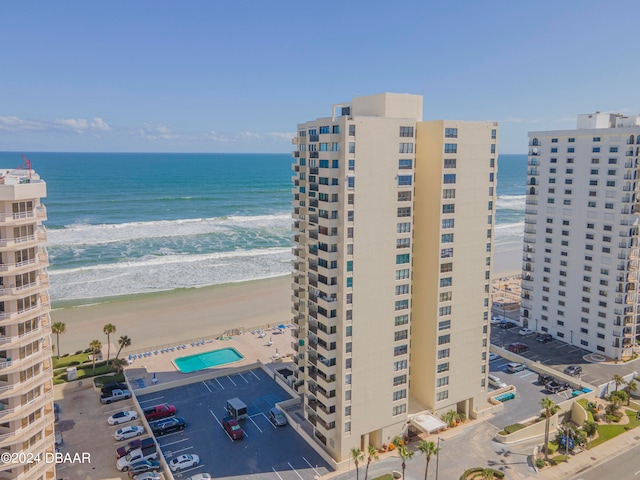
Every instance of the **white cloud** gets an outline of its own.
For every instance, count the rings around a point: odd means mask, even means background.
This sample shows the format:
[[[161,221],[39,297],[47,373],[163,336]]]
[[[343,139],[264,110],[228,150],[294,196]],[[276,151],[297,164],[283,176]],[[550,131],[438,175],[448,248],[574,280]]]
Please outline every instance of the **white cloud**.
[[[103,131],[109,131],[113,129],[101,118],[99,117],[94,117],[92,122],[90,123],[90,127],[93,129]]]
[[[173,132],[167,125],[162,124],[156,125],[151,122],[145,122],[143,129],[138,130],[137,135],[150,140],[166,140],[179,138],[183,135]]]
[[[57,119],[54,121],[54,125],[64,128],[69,128],[76,131],[78,133],[82,133],[88,129],[89,123],[86,119],[80,118],[76,119],[70,118],[72,119]]]
[[[12,131],[14,132],[21,131],[38,131],[45,130],[47,127],[45,123],[37,121],[26,120],[13,116],[0,116],[0,130]]]

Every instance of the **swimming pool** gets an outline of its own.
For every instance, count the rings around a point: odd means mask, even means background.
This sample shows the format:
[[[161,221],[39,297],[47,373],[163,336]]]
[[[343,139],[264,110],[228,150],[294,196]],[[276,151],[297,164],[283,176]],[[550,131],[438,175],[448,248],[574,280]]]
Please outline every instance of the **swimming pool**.
[[[175,358],[174,363],[178,370],[183,373],[190,373],[209,368],[236,362],[245,358],[234,348],[226,348],[212,351],[183,357]]]

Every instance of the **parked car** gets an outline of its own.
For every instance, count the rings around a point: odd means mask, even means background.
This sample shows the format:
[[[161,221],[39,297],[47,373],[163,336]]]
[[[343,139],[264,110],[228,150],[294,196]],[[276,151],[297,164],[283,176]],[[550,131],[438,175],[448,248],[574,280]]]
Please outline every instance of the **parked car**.
[[[167,434],[172,433],[186,429],[186,423],[183,417],[169,417],[164,419],[158,420],[149,424],[152,432],[155,436],[161,436]]]
[[[59,446],[61,446],[64,442],[62,434],[60,432],[56,432],[55,435],[55,443],[56,447]]]
[[[502,328],[505,329],[509,329],[517,326],[516,322],[504,320],[498,325]]]
[[[146,408],[142,411],[148,421],[153,421],[175,415],[176,411],[175,406],[166,404],[162,404]]]
[[[489,352],[489,360],[490,362],[495,360],[499,358],[500,357],[496,354],[491,352],[490,354]]]
[[[549,392],[554,393],[558,393],[562,391],[566,390],[570,388],[570,386],[568,383],[559,381],[558,380],[554,380],[545,385],[545,387]]]
[[[222,425],[224,429],[230,437],[234,440],[241,440],[244,436],[244,431],[241,427],[236,420],[230,417],[225,417],[222,421]]]
[[[570,365],[564,369],[564,373],[568,375],[575,376],[579,376],[582,372],[582,366]]]
[[[144,448],[155,445],[155,440],[152,438],[147,438],[140,440],[141,439],[136,439],[117,449],[116,452],[116,460],[126,455],[130,452],[137,449]]]
[[[490,374],[486,377],[488,378],[488,382],[490,386],[497,389],[506,387],[507,385],[503,380],[496,376],[492,374]]]
[[[553,337],[551,334],[547,333],[539,333],[536,339],[537,342],[546,343],[553,341]]]
[[[158,461],[148,460],[143,460],[132,465],[128,471],[129,478],[133,478],[136,477],[140,474],[148,472],[156,471],[160,470],[161,466]]]
[[[104,394],[109,394],[114,390],[118,389],[119,390],[124,390],[128,389],[128,387],[126,383],[116,382],[112,382],[105,384],[101,389],[101,393]]]
[[[283,426],[287,424],[287,419],[283,412],[279,409],[275,407],[270,409],[269,414],[269,418],[272,423],[276,426]]]
[[[137,436],[141,436],[145,432],[144,427],[132,425],[121,428],[114,433],[114,438],[118,441],[120,441]]]
[[[100,400],[102,404],[109,404],[113,402],[120,401],[131,398],[131,394],[129,390],[125,390],[113,389],[110,393],[101,395]]]
[[[508,350],[514,353],[520,353],[525,352],[529,350],[529,347],[525,344],[518,342],[514,342],[510,344],[509,344],[507,348],[507,350]]]
[[[116,425],[138,419],[138,415],[136,411],[122,411],[111,415],[108,419],[108,425]]]
[[[173,459],[169,462],[169,467],[172,472],[178,472],[195,466],[199,464],[200,460],[198,455],[183,454]]]
[[[156,472],[148,472],[136,475],[135,474],[134,480],[161,480],[160,474]]]
[[[527,328],[523,328],[519,330],[518,334],[522,336],[529,336],[535,333],[533,330]]]
[[[551,382],[555,380],[556,379],[552,376],[547,374],[542,374],[542,373],[538,375],[538,379],[537,380],[539,384],[544,385]]]
[[[490,325],[499,325],[503,320],[503,318],[499,317],[491,317],[490,323],[492,324]]]
[[[185,479],[188,480],[208,480],[212,479],[212,476],[208,473],[200,473]]]
[[[506,370],[511,373],[518,373],[516,372],[522,371],[526,369],[525,365],[521,363],[508,363],[506,367]]]

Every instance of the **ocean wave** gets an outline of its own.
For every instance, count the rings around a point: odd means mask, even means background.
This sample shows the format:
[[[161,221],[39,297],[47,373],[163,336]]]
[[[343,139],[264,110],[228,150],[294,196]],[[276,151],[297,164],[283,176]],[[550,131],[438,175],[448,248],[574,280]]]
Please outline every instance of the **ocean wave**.
[[[503,196],[498,196],[496,202],[496,210],[520,210],[524,211],[525,207],[526,195],[505,195]]]
[[[226,216],[220,217],[154,221],[96,225],[90,224],[75,224],[66,226],[62,229],[48,230],[48,245],[54,247],[76,245],[91,245],[104,244],[141,239],[172,237],[181,237],[217,233],[223,233],[231,229],[255,229],[264,228],[278,230],[284,232],[290,230],[293,221],[290,214],[274,214],[254,216]]]

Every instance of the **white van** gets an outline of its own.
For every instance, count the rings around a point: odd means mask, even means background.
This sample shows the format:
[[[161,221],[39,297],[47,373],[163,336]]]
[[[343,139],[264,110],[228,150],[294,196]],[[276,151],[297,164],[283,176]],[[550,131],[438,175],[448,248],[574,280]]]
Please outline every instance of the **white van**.
[[[506,387],[507,385],[503,380],[496,376],[489,373],[488,378],[488,382],[490,386],[495,388],[497,389]]]

